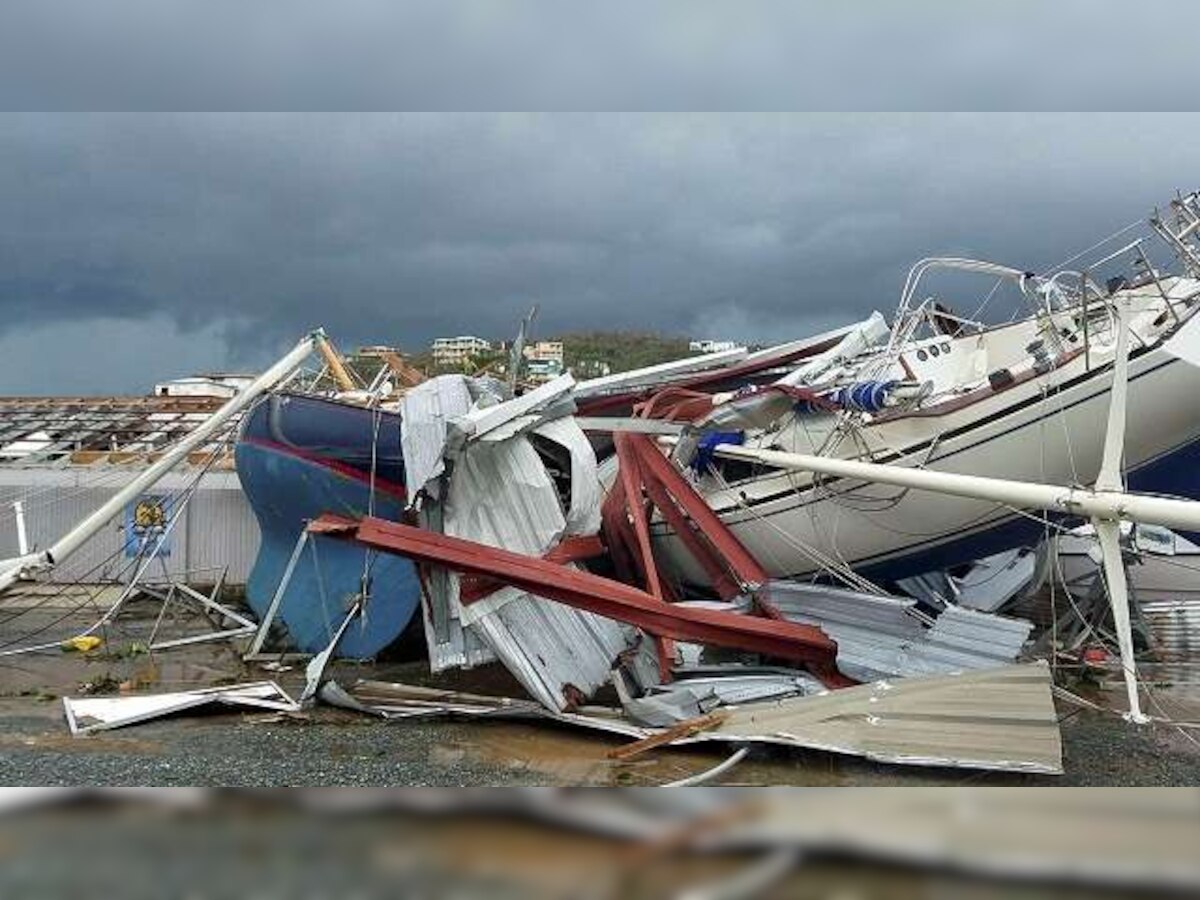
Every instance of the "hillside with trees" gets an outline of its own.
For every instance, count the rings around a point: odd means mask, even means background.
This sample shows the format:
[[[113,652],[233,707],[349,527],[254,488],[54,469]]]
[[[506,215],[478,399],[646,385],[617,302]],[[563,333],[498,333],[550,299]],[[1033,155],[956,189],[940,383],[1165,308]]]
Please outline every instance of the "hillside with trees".
[[[695,355],[697,351],[689,351],[689,338],[636,331],[587,331],[548,336],[537,335],[532,340],[555,340],[563,342],[564,366],[582,378],[593,377],[604,372],[617,373]],[[353,352],[346,355],[346,361],[364,384],[369,383],[383,365],[382,360],[370,353]],[[497,349],[468,361],[465,371],[472,373],[488,368],[498,374],[505,370],[509,351]],[[409,365],[428,374],[438,374],[441,370],[434,366],[428,347],[416,352],[403,354]],[[463,371],[461,366],[453,371]]]
[[[607,364],[614,373],[657,364],[695,354],[688,349],[689,341],[686,337],[668,336],[647,332],[625,331],[591,331],[561,334],[549,339],[563,341],[565,367],[574,370],[582,370],[598,362]]]

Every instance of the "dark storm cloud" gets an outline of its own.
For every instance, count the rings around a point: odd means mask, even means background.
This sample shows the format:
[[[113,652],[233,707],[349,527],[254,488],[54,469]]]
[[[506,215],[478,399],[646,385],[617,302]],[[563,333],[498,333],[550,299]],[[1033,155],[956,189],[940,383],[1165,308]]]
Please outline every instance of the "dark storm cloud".
[[[1195,105],[1192,68],[1200,25],[1200,7],[1174,0],[1145,0],[1131,7],[1076,0],[1007,0],[1001,3],[924,0],[884,3],[873,0],[749,0],[739,3],[698,0],[610,0],[604,3],[521,0],[294,0],[248,3],[243,0],[7,0],[0,12],[0,107],[12,109],[627,109],[1177,109]]]
[[[151,357],[135,347],[89,350],[87,321],[103,321],[105,340],[120,341],[120,322],[142,322],[129,341],[154,339],[144,320],[160,323],[165,347],[194,336],[213,352],[212,366],[263,364],[306,329],[322,323],[342,342],[393,342],[416,349],[438,334],[508,335],[530,304],[541,304],[540,333],[585,328],[643,328],[702,336],[778,340],[840,323],[876,308],[891,312],[907,265],[930,253],[974,255],[1040,270],[1143,214],[1176,190],[1200,184],[1200,120],[1189,116],[525,115],[8,115],[0,132],[0,191],[4,212],[0,244],[0,334],[7,345],[36,333],[55,366],[30,374],[0,348],[0,391],[63,383],[92,371],[95,390],[140,389],[166,373],[112,363]]]

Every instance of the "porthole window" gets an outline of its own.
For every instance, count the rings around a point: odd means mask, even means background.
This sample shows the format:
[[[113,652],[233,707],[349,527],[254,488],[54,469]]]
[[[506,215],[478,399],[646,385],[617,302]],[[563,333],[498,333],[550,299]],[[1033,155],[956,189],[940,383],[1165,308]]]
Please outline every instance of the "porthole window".
[[[941,345],[942,352],[949,354],[951,351],[951,344],[948,342],[946,342]]]
[[[921,349],[922,350],[918,350],[917,355],[918,360],[922,362],[926,361],[928,359],[928,355],[925,350]]]
[[[940,355],[940,351],[937,345],[931,345],[929,348],[929,352],[934,358]]]

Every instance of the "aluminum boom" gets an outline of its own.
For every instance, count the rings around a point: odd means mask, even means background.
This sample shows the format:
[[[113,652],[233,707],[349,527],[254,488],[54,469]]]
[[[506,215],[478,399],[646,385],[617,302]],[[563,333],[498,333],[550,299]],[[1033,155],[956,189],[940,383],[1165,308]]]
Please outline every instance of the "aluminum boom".
[[[1025,509],[1038,509],[1080,516],[1115,520],[1124,519],[1190,531],[1200,531],[1200,502],[1110,490],[1097,490],[934,471],[795,453],[748,448],[729,444],[718,444],[712,452],[721,457],[762,463],[782,469],[860,480],[977,499],[989,500]],[[659,442],[673,444],[677,439],[663,436]]]

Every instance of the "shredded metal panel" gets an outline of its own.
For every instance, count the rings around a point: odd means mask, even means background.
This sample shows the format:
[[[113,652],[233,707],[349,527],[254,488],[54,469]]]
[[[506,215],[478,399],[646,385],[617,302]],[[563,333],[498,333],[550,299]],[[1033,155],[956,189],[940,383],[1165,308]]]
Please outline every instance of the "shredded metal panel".
[[[928,618],[918,611],[913,599],[872,595],[828,586],[782,581],[771,582],[771,600],[788,620],[817,625],[838,643],[838,668],[845,674],[863,682],[886,677],[924,675],[987,668],[1014,662],[1033,627],[1030,622],[948,605],[927,629]]]
[[[559,445],[568,452],[570,459],[571,495],[566,517],[565,530],[568,535],[593,535],[599,532],[601,524],[602,489],[597,472],[598,466],[594,449],[584,433],[573,418],[561,418],[543,423],[534,429],[535,433]]]
[[[965,576],[957,581],[957,602],[960,606],[985,612],[995,612],[1023,591],[1029,589],[1039,574],[1040,555],[1023,547],[980,560]]]
[[[729,708],[729,717],[710,731],[671,742],[677,744],[713,742],[762,743],[847,754],[893,764],[946,766],[1045,774],[1062,773],[1062,750],[1048,667],[1028,664],[975,672],[876,683],[808,696],[748,703]],[[541,716],[569,724],[640,738],[656,733],[606,710],[586,709],[578,713],[561,713],[521,700],[479,696],[402,685],[362,682],[347,692],[327,682],[321,696],[329,702],[397,719],[446,715],[513,717]]]
[[[444,375],[424,382],[406,392],[400,404],[402,449],[405,467],[405,481],[413,502],[422,490],[430,494],[421,515],[424,526],[440,530],[442,514],[437,478],[444,472],[444,456],[450,422],[463,415],[471,408],[473,400],[468,379],[461,375]],[[464,631],[458,601],[457,577],[441,571],[431,573],[422,597],[422,614],[431,670],[436,673],[455,667],[471,668],[495,660],[494,654],[477,636]]]
[[[530,694],[551,709],[563,710],[572,706],[579,696],[589,696],[606,682],[615,658],[627,647],[620,623],[506,587],[461,612],[463,623],[479,634]],[[445,534],[541,557],[563,537],[567,525],[555,487],[537,453],[523,436],[504,443],[474,443],[458,458],[446,501]]]
[[[205,705],[216,704],[245,707],[281,712],[297,712],[301,707],[274,682],[256,682],[173,693],[84,698],[62,697],[62,703],[71,733],[76,736],[138,723]]]
[[[443,458],[449,421],[464,415],[471,408],[472,400],[466,377],[461,375],[442,375],[424,382],[406,391],[400,403],[401,427],[401,441],[405,470],[405,481],[410,497],[414,498],[432,480],[443,472]]]
[[[887,763],[948,766],[1050,774],[1062,774],[1062,749],[1048,666],[1026,665],[980,671],[878,682],[812,696],[731,709],[729,718],[709,732],[685,742],[710,739],[763,742],[839,752]]]

